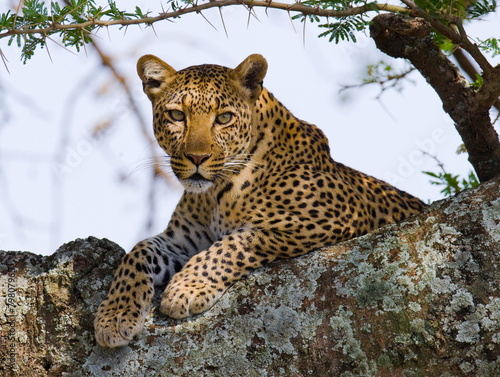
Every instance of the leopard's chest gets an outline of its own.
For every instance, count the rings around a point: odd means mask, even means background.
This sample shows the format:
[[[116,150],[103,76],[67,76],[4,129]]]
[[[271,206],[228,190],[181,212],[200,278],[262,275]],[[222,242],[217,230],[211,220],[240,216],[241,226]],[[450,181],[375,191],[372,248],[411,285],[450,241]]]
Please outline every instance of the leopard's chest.
[[[245,225],[245,222],[241,215],[241,198],[237,197],[229,197],[225,200],[222,200],[215,205],[214,206],[209,224],[210,230],[216,239],[219,239],[225,235],[229,234]]]
[[[236,177],[228,185],[228,183],[213,196],[213,202],[212,211],[209,223],[210,230],[217,239],[236,230],[241,229],[250,223],[253,219],[259,194],[258,182],[253,175],[249,176],[245,174],[241,174],[241,176]]]

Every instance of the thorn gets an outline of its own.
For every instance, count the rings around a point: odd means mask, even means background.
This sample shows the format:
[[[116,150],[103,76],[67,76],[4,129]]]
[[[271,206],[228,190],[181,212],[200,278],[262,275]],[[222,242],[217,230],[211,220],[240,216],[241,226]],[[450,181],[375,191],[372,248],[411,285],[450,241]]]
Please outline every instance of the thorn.
[[[49,47],[47,41],[47,37],[50,41],[51,39],[52,38],[45,36],[47,35],[43,34],[43,37],[45,45],[46,50],[48,55],[51,62],[52,64],[53,62],[53,60],[50,53]]]
[[[81,36],[84,50],[87,57],[88,57],[88,53],[86,47],[85,39],[84,36],[83,31],[84,30],[80,29]]]
[[[303,47],[307,46],[306,45],[306,28],[307,18],[308,17],[304,16],[304,20],[303,33]]]
[[[154,24],[151,24],[151,26],[156,37],[158,38],[158,34],[157,34],[155,29]]]
[[[206,18],[204,14],[200,11],[199,13],[212,28],[214,28],[214,30],[218,31],[216,27]],[[227,37],[227,33],[226,31],[226,35]],[[220,11],[220,8],[219,9]]]
[[[249,28],[250,22],[251,12],[251,8],[249,8],[248,11],[247,25],[247,29]]]
[[[221,19],[225,33],[227,38],[229,39],[228,33],[226,27],[222,13],[221,7],[219,7],[219,11],[221,18]]]
[[[10,74],[10,72],[7,65],[8,61],[8,60],[3,52],[1,48],[0,49],[0,56],[7,72]]]
[[[249,27],[250,21],[250,17],[253,16],[256,20],[260,22],[260,21],[258,17],[255,12],[253,7],[244,5],[245,8],[248,9],[249,14],[248,12],[247,28]]]
[[[289,18],[290,21],[293,29],[296,34],[297,31],[293,22],[293,20],[291,16],[289,9],[287,12],[288,12]]]

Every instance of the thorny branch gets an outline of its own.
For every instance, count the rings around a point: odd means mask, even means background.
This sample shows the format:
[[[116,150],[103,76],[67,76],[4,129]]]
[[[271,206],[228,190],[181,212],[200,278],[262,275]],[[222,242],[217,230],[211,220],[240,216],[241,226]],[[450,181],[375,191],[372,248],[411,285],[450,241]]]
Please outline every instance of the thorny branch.
[[[295,12],[323,17],[339,18],[362,14],[371,11],[386,11],[398,13],[408,13],[408,8],[387,4],[368,4],[343,10],[331,10],[312,7],[299,3],[289,4],[271,1],[251,0],[213,0],[199,5],[195,4],[173,11],[160,13],[158,16],[133,19],[105,20],[91,19],[85,22],[70,24],[62,24],[55,21],[48,27],[35,29],[27,28],[13,29],[0,33],[0,38],[3,38],[15,35],[40,34],[44,36],[53,31],[76,30],[82,30],[82,32],[88,33],[86,28],[94,26],[103,27],[116,26],[145,25],[149,26],[160,21],[177,18],[186,14],[193,13],[198,13],[213,8],[220,8],[235,5],[243,5],[250,9],[257,7],[262,7],[268,9],[277,9],[291,12]]]
[[[72,23],[55,20],[47,27],[35,28],[33,24],[0,32],[0,38],[11,37],[18,35],[40,34],[44,40],[50,38],[50,34],[57,32],[62,32],[79,29],[82,35],[88,36],[93,30],[113,26],[119,26],[124,27],[134,25],[142,25],[151,26],[159,21],[174,19],[190,13],[202,14],[203,11],[213,8],[221,8],[235,5],[243,6],[248,9],[250,13],[256,8],[274,9],[298,13],[304,16],[311,16],[340,19],[363,14],[372,11],[379,12],[383,11],[398,14],[403,14],[424,19],[438,32],[447,38],[457,46],[467,51],[480,67],[486,79],[490,75],[496,76],[495,69],[481,52],[477,45],[471,41],[464,30],[461,18],[452,14],[440,14],[439,18],[417,6],[413,0],[401,0],[405,7],[390,4],[372,3],[344,9],[324,9],[318,6],[306,5],[300,2],[290,4],[264,0],[210,0],[201,4],[194,2],[184,7],[161,13],[153,17],[126,18],[102,20],[94,16],[88,16],[88,21]],[[493,83],[490,88],[486,88],[482,93],[495,92],[497,88]],[[68,1],[64,2],[69,5]]]

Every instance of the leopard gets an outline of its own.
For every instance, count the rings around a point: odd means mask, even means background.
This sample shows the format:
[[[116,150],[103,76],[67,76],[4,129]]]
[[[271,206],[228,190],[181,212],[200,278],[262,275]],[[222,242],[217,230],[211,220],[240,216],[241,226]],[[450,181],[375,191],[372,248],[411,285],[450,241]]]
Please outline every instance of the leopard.
[[[156,140],[165,153],[170,168],[184,190],[166,229],[159,234],[138,243],[120,262],[106,297],[98,309],[94,322],[95,336],[98,344],[109,348],[127,345],[142,331],[146,319],[152,310],[155,287],[165,287],[160,298],[160,312],[172,318],[181,319],[199,314],[211,308],[232,285],[257,269],[279,259],[298,257],[319,248],[364,235],[387,224],[398,222],[420,213],[426,206],[421,200],[382,181],[333,160],[327,138],[319,128],[296,117],[262,85],[269,64],[262,55],[252,54],[234,69],[212,64],[195,65],[178,71],[154,55],[145,55],[137,61],[137,72],[153,110],[153,130]]]

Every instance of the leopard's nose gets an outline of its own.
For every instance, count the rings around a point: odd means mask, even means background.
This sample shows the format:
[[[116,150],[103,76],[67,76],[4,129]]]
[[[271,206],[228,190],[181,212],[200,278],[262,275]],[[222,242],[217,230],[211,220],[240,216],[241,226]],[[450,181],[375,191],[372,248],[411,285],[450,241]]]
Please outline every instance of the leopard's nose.
[[[212,156],[207,154],[200,155],[190,154],[186,154],[186,157],[194,164],[198,167],[199,166],[204,162]]]

